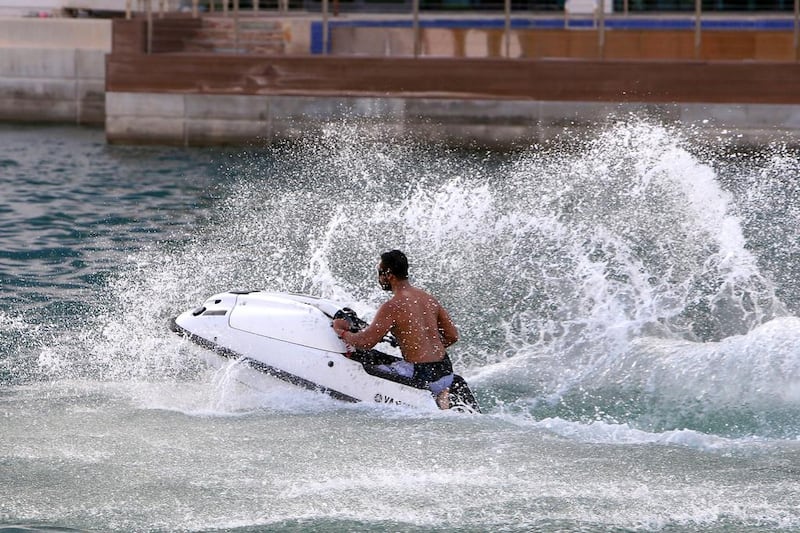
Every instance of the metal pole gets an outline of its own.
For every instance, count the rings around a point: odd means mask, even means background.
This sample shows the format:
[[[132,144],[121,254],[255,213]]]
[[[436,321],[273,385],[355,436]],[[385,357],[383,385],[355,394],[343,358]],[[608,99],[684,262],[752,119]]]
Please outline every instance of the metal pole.
[[[239,32],[239,0],[234,0],[234,44],[236,53],[240,53],[239,46],[240,39]]]
[[[129,20],[132,18],[132,0],[126,0],[126,19]]]
[[[163,18],[164,16],[164,0],[159,0],[159,18]]]
[[[800,0],[794,0],[794,45],[795,61],[800,60]]]
[[[198,18],[199,14],[199,0],[193,0],[192,5],[192,14],[193,18]],[[213,12],[213,1],[209,1],[210,8]]]
[[[624,16],[628,16],[629,14],[629,0],[624,0],[623,3],[623,10]]]
[[[152,4],[152,0],[147,0],[147,33],[146,54],[152,54],[153,29]]]
[[[510,42],[511,20],[511,0],[505,0],[504,4],[505,6],[505,16],[504,39],[505,57],[510,59]]]
[[[420,54],[420,44],[419,39],[420,35],[419,18],[419,7],[420,5],[419,0],[413,0],[412,4],[413,16],[412,24],[413,42],[413,48],[414,58],[417,58]]]
[[[694,55],[696,59],[700,58],[701,47],[702,43],[702,26],[701,22],[702,18],[702,0],[695,0],[695,27],[694,50]]]
[[[600,58],[604,58],[605,38],[605,14],[604,10],[605,6],[605,0],[599,0],[598,5],[599,10],[598,19],[598,49]]]
[[[322,31],[323,32],[322,39],[322,45],[323,49],[322,54],[327,56],[329,47],[328,43],[329,39],[329,0],[322,0],[322,14],[323,18]]]

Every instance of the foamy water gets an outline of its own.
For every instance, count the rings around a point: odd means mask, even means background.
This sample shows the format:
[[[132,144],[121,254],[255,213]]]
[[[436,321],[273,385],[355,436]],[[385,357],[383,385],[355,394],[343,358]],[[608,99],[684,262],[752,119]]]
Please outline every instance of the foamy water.
[[[110,148],[92,131],[76,130],[26,129],[21,139],[41,143],[54,161],[43,167],[15,133],[6,128],[0,166],[14,193],[0,199],[3,243],[0,373],[6,430],[0,440],[3,509],[0,524],[35,524],[91,530],[453,530],[656,530],[737,531],[799,528],[797,466],[800,456],[800,322],[798,157],[794,150],[774,145],[745,152],[694,144],[688,135],[631,118],[587,138],[508,154],[464,152],[378,135],[354,125],[332,125],[321,138],[270,148],[217,151]],[[372,278],[378,253],[395,246],[407,252],[413,281],[434,293],[451,312],[462,335],[451,353],[458,371],[468,379],[486,414],[480,418],[348,404],[272,381],[257,390],[241,385],[235,363],[212,371],[199,349],[172,335],[167,320],[219,290],[245,289],[304,292],[338,300],[368,319],[386,297]]]

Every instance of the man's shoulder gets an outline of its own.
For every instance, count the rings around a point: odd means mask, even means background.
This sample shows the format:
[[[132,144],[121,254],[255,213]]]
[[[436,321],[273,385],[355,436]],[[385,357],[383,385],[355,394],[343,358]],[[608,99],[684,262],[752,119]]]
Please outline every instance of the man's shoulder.
[[[413,291],[406,290],[400,293],[394,293],[390,299],[384,303],[382,307],[385,311],[393,314],[402,312],[409,304],[409,303],[414,297]]]
[[[408,312],[423,307],[427,309],[436,308],[440,307],[439,302],[430,294],[424,290],[419,288],[413,287],[400,297],[392,300],[396,300],[396,309],[400,312]]]
[[[392,295],[392,297],[381,305],[380,310],[388,314],[395,314],[400,307],[401,303],[397,295]]]
[[[415,288],[415,289],[422,300],[425,300],[429,302],[438,306],[439,304],[438,300],[431,294],[424,290],[419,288]]]

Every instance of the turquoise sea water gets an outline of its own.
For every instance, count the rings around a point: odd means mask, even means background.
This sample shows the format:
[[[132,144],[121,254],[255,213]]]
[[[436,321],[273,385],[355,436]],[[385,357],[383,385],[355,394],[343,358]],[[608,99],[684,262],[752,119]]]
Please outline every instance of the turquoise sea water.
[[[700,143],[689,134],[632,118],[585,136],[509,153],[454,150],[386,136],[353,124],[333,124],[320,137],[278,146],[217,149],[107,146],[100,130],[0,124],[0,531],[794,531],[800,529],[800,161],[800,151],[778,145],[737,148],[723,140]],[[236,365],[215,372],[204,365],[199,352],[167,330],[169,318],[215,292],[239,287],[297,291],[338,299],[368,318],[384,298],[372,275],[377,254],[394,246],[408,251],[413,281],[438,295],[462,331],[452,359],[479,396],[485,415],[467,416],[348,404],[277,382],[258,392],[238,383]]]

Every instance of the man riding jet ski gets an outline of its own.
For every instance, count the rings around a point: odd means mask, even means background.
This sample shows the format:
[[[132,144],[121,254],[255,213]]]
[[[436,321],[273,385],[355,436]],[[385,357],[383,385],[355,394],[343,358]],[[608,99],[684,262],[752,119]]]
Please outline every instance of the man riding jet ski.
[[[454,373],[444,348],[457,340],[457,332],[443,308],[426,293],[409,285],[402,265],[392,270],[392,257],[400,258],[394,250],[386,262],[381,261],[379,276],[381,284],[394,292],[394,297],[380,308],[372,325],[368,325],[351,311],[332,301],[303,295],[254,291],[237,291],[218,294],[208,298],[201,307],[183,313],[172,321],[172,330],[213,351],[212,364],[219,365],[226,359],[235,359],[243,363],[249,374],[245,377],[250,383],[261,380],[265,374],[304,387],[326,393],[337,399],[355,402],[361,401],[405,405],[423,408],[448,408],[479,413],[479,406],[465,381]],[[382,343],[399,345],[404,359],[371,348]],[[431,338],[435,331],[438,341]]]
[[[333,326],[340,338],[348,344],[357,348],[370,349],[390,331],[396,339],[404,360],[380,366],[375,369],[386,374],[405,377],[421,383],[433,393],[440,409],[449,409],[449,389],[454,379],[454,372],[446,348],[458,341],[458,332],[446,310],[428,293],[411,285],[408,279],[408,260],[400,250],[393,250],[382,254],[378,269],[378,279],[382,288],[393,293],[392,298],[381,306],[372,323],[361,331],[351,333],[348,321],[340,319],[334,320]]]

